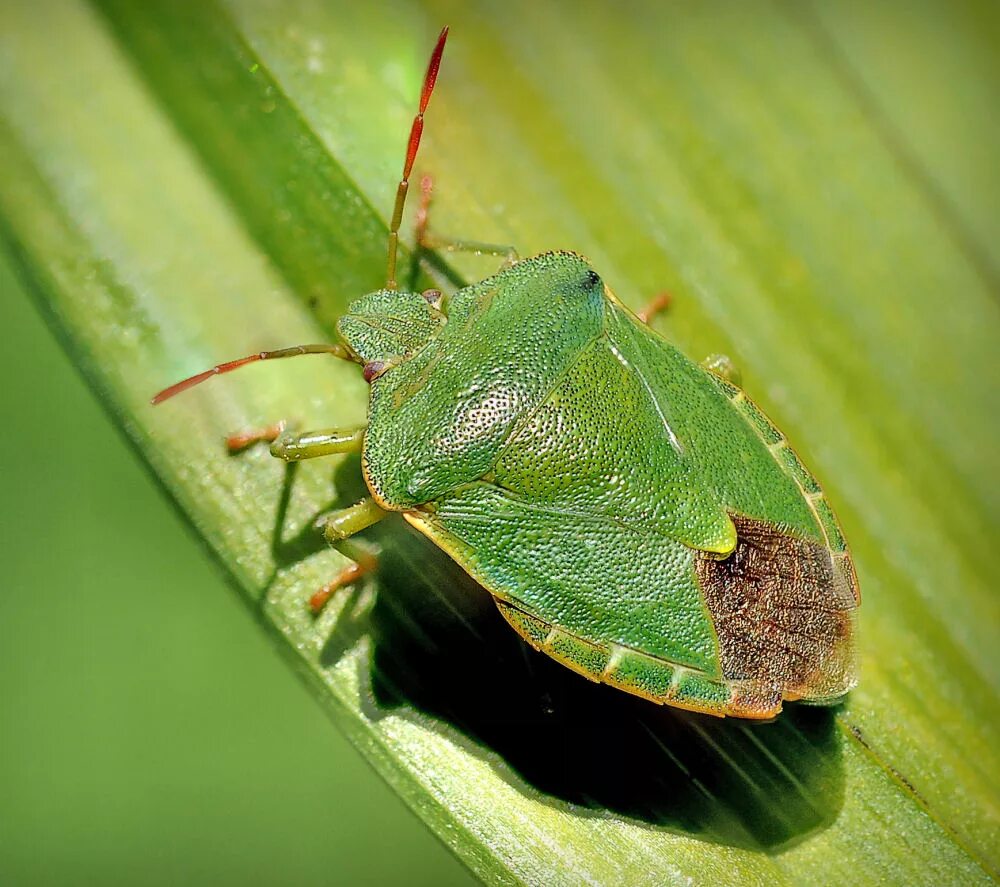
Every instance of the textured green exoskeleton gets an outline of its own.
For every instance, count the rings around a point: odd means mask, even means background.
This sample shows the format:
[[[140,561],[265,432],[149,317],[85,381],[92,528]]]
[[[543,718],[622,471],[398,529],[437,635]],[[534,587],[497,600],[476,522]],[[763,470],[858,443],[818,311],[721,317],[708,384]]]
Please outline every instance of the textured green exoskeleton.
[[[493,594],[503,615],[531,644],[585,675],[657,701],[720,714],[767,717],[779,710],[782,698],[827,702],[843,695],[853,683],[852,612],[857,604],[856,584],[844,540],[818,485],[774,427],[738,388],[690,361],[622,306],[584,259],[570,253],[550,253],[524,260],[435,306],[416,293],[381,291],[355,301],[337,326],[346,343],[368,364],[376,366],[363,451],[364,478],[380,508],[396,511],[447,552]]]
[[[694,364],[623,306],[583,257],[558,251],[513,262],[492,277],[448,296],[398,291],[395,284],[395,243],[413,157],[444,42],[443,33],[430,65],[409,147],[390,237],[389,285],[354,302],[337,324],[345,345],[302,346],[234,361],[170,387],[157,400],[252,360],[324,351],[362,364],[372,392],[366,428],[279,436],[271,448],[275,455],[291,460],[362,448],[364,477],[372,498],[330,516],[325,534],[342,548],[349,535],[396,511],[452,557],[492,594],[504,618],[533,646],[586,676],[648,699],[711,714],[765,719],[779,712],[783,699],[830,704],[854,686],[853,619],[860,598],[847,546],[821,489],[779,432],[716,362],[709,368]],[[375,565],[360,549],[343,549],[358,562],[325,590],[319,600]],[[233,438],[240,444],[279,434]]]

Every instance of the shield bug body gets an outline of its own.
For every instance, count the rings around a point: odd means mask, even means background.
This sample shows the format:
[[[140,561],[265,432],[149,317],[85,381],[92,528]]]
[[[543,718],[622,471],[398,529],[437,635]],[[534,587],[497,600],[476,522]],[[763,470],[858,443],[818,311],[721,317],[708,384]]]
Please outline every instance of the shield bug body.
[[[390,230],[388,285],[353,302],[337,326],[344,344],[300,346],[232,361],[170,387],[153,399],[156,403],[209,377],[256,360],[322,352],[360,363],[371,390],[366,428],[297,434],[269,432],[230,439],[234,447],[267,437],[276,456],[289,460],[360,450],[369,499],[327,516],[323,532],[357,562],[312,599],[315,609],[337,588],[374,567],[373,557],[349,542],[352,535],[395,511],[445,551],[492,594],[502,615],[528,643],[587,677],[654,701],[712,714],[768,719],[780,711],[783,698],[828,705],[854,686],[853,621],[860,596],[846,544],[821,488],[777,430],[733,381],[725,361],[693,364],[621,303],[584,259],[567,251],[511,260],[497,274],[453,294],[401,292],[395,282],[396,246],[408,182],[446,37],[444,30],[433,53],[411,134]]]

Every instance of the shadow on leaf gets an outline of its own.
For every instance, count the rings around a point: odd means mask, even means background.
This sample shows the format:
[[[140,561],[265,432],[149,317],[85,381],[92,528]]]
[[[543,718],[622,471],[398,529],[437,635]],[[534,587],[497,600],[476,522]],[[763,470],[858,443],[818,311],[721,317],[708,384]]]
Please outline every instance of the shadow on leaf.
[[[713,718],[659,706],[582,678],[529,647],[505,624],[487,592],[444,554],[399,520],[388,520],[369,534],[381,547],[379,595],[364,626],[342,624],[330,635],[322,655],[324,664],[333,664],[357,639],[359,630],[370,630],[373,640],[371,684],[378,718],[381,711],[405,704],[445,721],[502,758],[530,787],[596,813],[606,811],[727,845],[778,850],[832,823],[842,805],[844,786],[839,739],[831,710],[792,705],[773,723],[759,724]],[[358,467],[354,459],[340,465],[337,487],[347,497],[365,492],[349,477]]]

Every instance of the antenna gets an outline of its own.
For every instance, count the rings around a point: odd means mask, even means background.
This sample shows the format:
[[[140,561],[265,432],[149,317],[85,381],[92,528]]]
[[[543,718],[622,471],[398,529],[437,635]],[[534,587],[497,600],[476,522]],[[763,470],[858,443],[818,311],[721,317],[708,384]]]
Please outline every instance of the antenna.
[[[441,31],[431,56],[424,79],[418,111],[412,123],[402,177],[398,186],[388,241],[387,289],[396,289],[398,285],[395,277],[399,232],[410,176],[423,129],[423,118],[435,85],[448,32],[448,26]],[[339,344],[314,344],[296,346],[270,351],[264,351],[220,364],[165,388],[153,397],[151,403],[156,405],[215,376],[227,373],[253,362],[297,356],[307,354],[327,353],[341,359],[360,362],[359,358],[346,347]]]
[[[327,353],[339,358],[354,361],[358,359],[342,344],[314,344],[312,345],[300,345],[272,351],[264,351],[241,358],[223,363],[180,381],[162,390],[152,398],[151,404],[155,406],[170,398],[199,384],[214,376],[227,373],[253,362],[297,356],[308,354]]]
[[[424,115],[435,85],[449,29],[446,25],[442,30],[432,53],[424,79],[418,111],[411,126],[403,172],[397,190],[388,239],[388,260],[386,288],[392,290],[397,289],[396,271],[399,230],[408,189],[409,179],[422,135]]]

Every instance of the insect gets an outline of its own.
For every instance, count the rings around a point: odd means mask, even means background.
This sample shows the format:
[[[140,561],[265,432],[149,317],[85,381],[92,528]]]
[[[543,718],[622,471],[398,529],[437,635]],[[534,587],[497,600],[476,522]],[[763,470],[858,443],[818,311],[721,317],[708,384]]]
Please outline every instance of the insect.
[[[232,449],[260,440],[270,440],[272,455],[291,461],[360,450],[369,498],[326,516],[322,531],[354,563],[310,601],[317,612],[332,593],[375,567],[375,559],[351,537],[396,511],[465,569],[493,596],[501,614],[528,643],[584,676],[656,702],[720,716],[766,719],[779,713],[783,699],[830,705],[855,684],[853,634],[859,592],[847,545],[822,490],[780,433],[736,383],[728,361],[694,364],[621,303],[583,257],[569,252],[550,252],[522,260],[511,251],[499,273],[454,293],[401,291],[395,279],[399,230],[416,153],[447,37],[446,27],[433,50],[413,123],[390,226],[386,286],[354,301],[336,326],[343,343],[291,347],[230,361],[168,387],[153,399],[156,404],[209,378],[256,361],[320,353],[360,364],[371,391],[366,427],[297,433],[275,427],[229,439]]]

